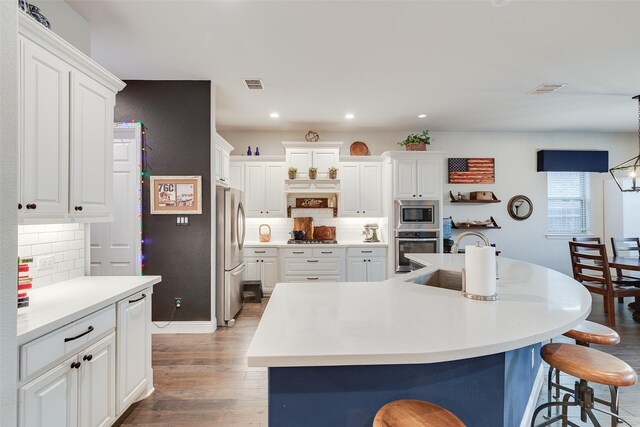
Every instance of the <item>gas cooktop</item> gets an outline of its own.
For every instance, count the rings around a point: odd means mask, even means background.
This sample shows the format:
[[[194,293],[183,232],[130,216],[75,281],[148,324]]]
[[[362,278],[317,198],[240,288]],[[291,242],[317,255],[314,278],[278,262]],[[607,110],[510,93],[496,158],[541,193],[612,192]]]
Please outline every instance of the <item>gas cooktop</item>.
[[[286,242],[289,244],[338,244],[337,240],[322,240],[318,239],[300,240],[290,239]]]

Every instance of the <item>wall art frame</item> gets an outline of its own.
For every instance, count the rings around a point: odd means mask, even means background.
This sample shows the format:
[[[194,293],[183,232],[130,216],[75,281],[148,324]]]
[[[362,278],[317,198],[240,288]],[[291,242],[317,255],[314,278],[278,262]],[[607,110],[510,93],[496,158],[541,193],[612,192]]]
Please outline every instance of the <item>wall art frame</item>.
[[[150,176],[150,214],[202,214],[202,176]]]

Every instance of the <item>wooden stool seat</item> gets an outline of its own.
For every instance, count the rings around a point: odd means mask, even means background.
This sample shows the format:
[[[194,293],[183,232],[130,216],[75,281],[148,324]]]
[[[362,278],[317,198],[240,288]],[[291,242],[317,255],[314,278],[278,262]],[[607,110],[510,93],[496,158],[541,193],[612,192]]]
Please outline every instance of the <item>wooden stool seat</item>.
[[[563,334],[564,335],[577,341],[583,343],[605,345],[617,345],[620,341],[620,336],[616,331],[604,325],[585,320],[579,325]]]
[[[406,399],[391,402],[383,406],[377,413],[374,419],[373,427],[465,427],[465,424],[457,417],[447,410],[433,403],[417,400]]]
[[[616,357],[592,348],[570,344],[554,343],[543,346],[541,350],[541,356],[547,363],[556,369],[583,380],[610,386],[631,386],[637,382],[637,374],[628,364]]]

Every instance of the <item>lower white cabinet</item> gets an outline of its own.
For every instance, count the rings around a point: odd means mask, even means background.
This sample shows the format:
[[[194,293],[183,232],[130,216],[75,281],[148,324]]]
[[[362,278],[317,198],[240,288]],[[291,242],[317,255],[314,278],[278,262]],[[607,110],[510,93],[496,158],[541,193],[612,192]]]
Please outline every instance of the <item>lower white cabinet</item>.
[[[283,278],[285,282],[305,282],[309,281],[330,282],[340,281],[344,279],[344,250],[340,248],[302,248],[298,249],[286,249],[281,251]]]
[[[151,362],[151,347],[149,326],[151,318],[151,302],[149,290],[145,290],[117,303],[117,341],[118,345],[117,360],[117,377],[118,381],[117,408],[118,415],[124,412],[128,406],[139,399],[140,395],[144,393],[147,389],[149,378],[148,370]]]
[[[112,333],[80,353],[75,355],[19,389],[19,427],[72,427],[77,426],[88,427],[109,426],[116,421],[115,404],[115,334]]]
[[[352,282],[371,282],[382,281],[386,279],[386,248],[349,248],[347,255],[347,281]]]
[[[247,268],[245,273],[244,280],[260,280],[262,284],[263,292],[270,295],[279,279],[278,254],[277,248],[248,248],[244,250],[245,260]]]

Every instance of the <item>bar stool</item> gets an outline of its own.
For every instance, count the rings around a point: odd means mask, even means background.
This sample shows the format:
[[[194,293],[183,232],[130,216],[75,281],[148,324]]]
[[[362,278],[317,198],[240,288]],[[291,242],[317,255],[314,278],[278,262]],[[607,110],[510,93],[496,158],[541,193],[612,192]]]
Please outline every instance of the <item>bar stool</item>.
[[[457,417],[447,410],[435,404],[424,401],[408,399],[391,401],[383,406],[377,413],[374,419],[373,427],[465,427],[465,424]]]
[[[586,320],[579,325],[563,334],[565,336],[574,339],[577,345],[588,347],[592,344],[605,345],[617,345],[620,341],[620,336],[616,331],[604,325]],[[565,391],[572,392],[573,390],[560,385],[560,380],[559,371],[555,370],[551,365],[548,374],[548,402],[550,402],[553,388],[555,388],[554,399],[559,399],[561,389]],[[551,407],[549,407],[545,418],[551,418]],[[555,372],[555,383],[552,381],[554,370]]]
[[[637,381],[637,374],[628,364],[614,356],[588,347],[570,344],[555,343],[542,346],[541,353],[542,359],[555,369],[566,373],[579,379],[572,390],[562,386],[562,390],[569,390],[561,402],[547,402],[537,407],[532,417],[531,426],[535,427],[535,419],[542,410],[555,406],[562,406],[562,414],[552,418],[538,425],[537,427],[547,426],[562,419],[564,425],[580,427],[567,419],[567,407],[572,406],[579,406],[581,410],[581,420],[585,422],[589,419],[595,427],[602,427],[592,411],[597,411],[611,416],[611,426],[616,427],[619,421],[631,426],[628,422],[618,416],[618,387],[634,385]],[[609,386],[612,401],[608,402],[594,398],[593,390],[589,385],[589,381]],[[594,402],[603,403],[610,407],[612,411],[607,411],[594,407]],[[573,396],[574,402],[568,401]]]

